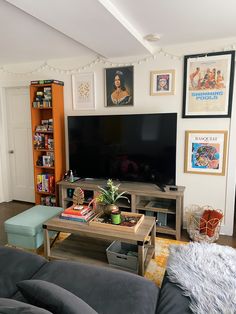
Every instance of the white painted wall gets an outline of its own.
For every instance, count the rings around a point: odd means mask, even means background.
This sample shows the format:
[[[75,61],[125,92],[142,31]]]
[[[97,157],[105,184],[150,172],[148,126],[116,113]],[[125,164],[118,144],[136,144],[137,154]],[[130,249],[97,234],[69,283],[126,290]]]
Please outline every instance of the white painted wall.
[[[104,106],[104,68],[111,67],[111,63],[107,64],[103,61],[89,67],[81,68],[91,61],[91,56],[78,59],[60,60],[51,60],[47,62],[52,67],[62,70],[56,70],[48,67],[37,72],[31,73],[27,75],[13,75],[5,73],[0,73],[0,86],[3,92],[0,102],[3,110],[4,104],[3,98],[5,86],[16,86],[29,85],[31,80],[46,79],[57,79],[65,82],[64,92],[65,120],[67,128],[67,115],[94,114],[144,113],[169,112],[178,112],[177,147],[177,184],[186,186],[184,207],[188,206],[192,204],[205,205],[209,205],[223,210],[225,214],[223,225],[221,229],[221,233],[231,235],[233,230],[233,221],[235,189],[236,147],[235,143],[236,137],[236,129],[235,96],[233,102],[232,119],[182,119],[183,67],[183,60],[161,54],[154,59],[137,63],[137,57],[117,60],[107,60],[117,66],[135,62],[134,69],[134,106],[130,107],[113,108],[113,107],[108,108]],[[227,130],[229,133],[229,141],[228,166],[225,176],[219,176],[192,174],[188,174],[184,173],[184,142],[186,130]],[[96,111],[74,111],[72,103],[72,93],[71,74],[65,72],[71,69],[79,69],[83,72],[95,72],[95,89]],[[174,69],[176,72],[176,91],[174,96],[150,96],[150,70]],[[31,72],[40,66],[43,62],[38,63],[11,65],[4,68],[11,72]],[[1,164],[0,171],[0,201],[7,199],[2,188],[4,180],[1,171],[4,167],[4,147],[1,140],[0,159]],[[205,51],[200,44],[192,51],[189,47],[183,51],[181,55],[185,55]],[[214,47],[215,51],[222,51],[222,46]],[[67,132],[66,131],[66,150],[68,162]],[[4,130],[4,126],[0,123],[0,134]],[[209,52],[214,50],[207,48]],[[178,51],[180,56],[180,47]]]

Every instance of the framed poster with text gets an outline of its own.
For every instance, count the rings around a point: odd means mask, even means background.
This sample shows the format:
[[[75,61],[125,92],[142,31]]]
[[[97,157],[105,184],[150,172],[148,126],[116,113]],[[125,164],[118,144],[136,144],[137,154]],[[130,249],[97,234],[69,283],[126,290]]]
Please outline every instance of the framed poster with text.
[[[232,98],[234,74],[235,51],[225,51],[223,52],[219,52],[186,56],[184,59],[184,77],[183,100],[183,109],[182,118],[211,118],[215,117],[220,118],[230,117],[231,115]]]

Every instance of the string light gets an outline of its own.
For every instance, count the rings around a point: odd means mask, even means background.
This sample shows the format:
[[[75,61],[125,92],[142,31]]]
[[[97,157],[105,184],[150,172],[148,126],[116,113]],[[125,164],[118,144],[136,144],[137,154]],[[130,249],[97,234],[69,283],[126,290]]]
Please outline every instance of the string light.
[[[110,61],[106,59],[99,56],[98,55],[95,59],[88,63],[82,66],[76,68],[70,69],[57,68],[57,67],[51,65],[46,61],[37,68],[34,69],[30,71],[24,72],[13,72],[8,70],[3,66],[0,67],[0,73],[5,73],[9,75],[18,75],[16,76],[25,75],[31,75],[36,72],[40,72],[46,70],[62,74],[70,75],[75,73],[79,73],[98,64],[102,64],[105,66],[118,67],[127,66],[131,66],[139,65],[143,63],[158,59],[158,55],[161,55],[165,57],[168,57],[174,60],[183,60],[184,56],[180,56],[169,53],[160,48],[157,53],[150,57],[145,57],[135,61],[127,62],[123,63]],[[232,44],[230,47],[231,49],[235,49],[236,48],[236,44]],[[229,50],[229,46],[224,48],[220,50],[226,51]],[[211,50],[214,51],[216,50]]]

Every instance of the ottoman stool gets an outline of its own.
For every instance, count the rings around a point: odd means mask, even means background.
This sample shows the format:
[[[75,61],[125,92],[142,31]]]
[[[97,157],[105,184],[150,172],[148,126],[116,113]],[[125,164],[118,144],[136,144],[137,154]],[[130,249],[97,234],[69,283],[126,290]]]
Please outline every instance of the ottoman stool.
[[[64,210],[60,207],[54,207],[39,205],[33,207],[5,221],[4,224],[5,230],[7,234],[8,244],[14,246],[28,249],[37,250],[43,243],[43,231],[42,224],[46,221],[55,216],[59,214]]]

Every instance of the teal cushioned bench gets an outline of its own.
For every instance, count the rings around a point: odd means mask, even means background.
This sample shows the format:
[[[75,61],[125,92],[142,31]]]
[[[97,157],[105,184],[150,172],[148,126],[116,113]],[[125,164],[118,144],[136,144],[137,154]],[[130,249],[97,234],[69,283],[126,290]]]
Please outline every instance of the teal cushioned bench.
[[[42,224],[46,221],[62,212],[64,208],[58,207],[54,207],[39,205],[33,207],[5,221],[4,224],[5,230],[7,234],[8,244],[11,245],[28,249],[33,249],[35,250],[40,247],[43,243],[43,231]]]

